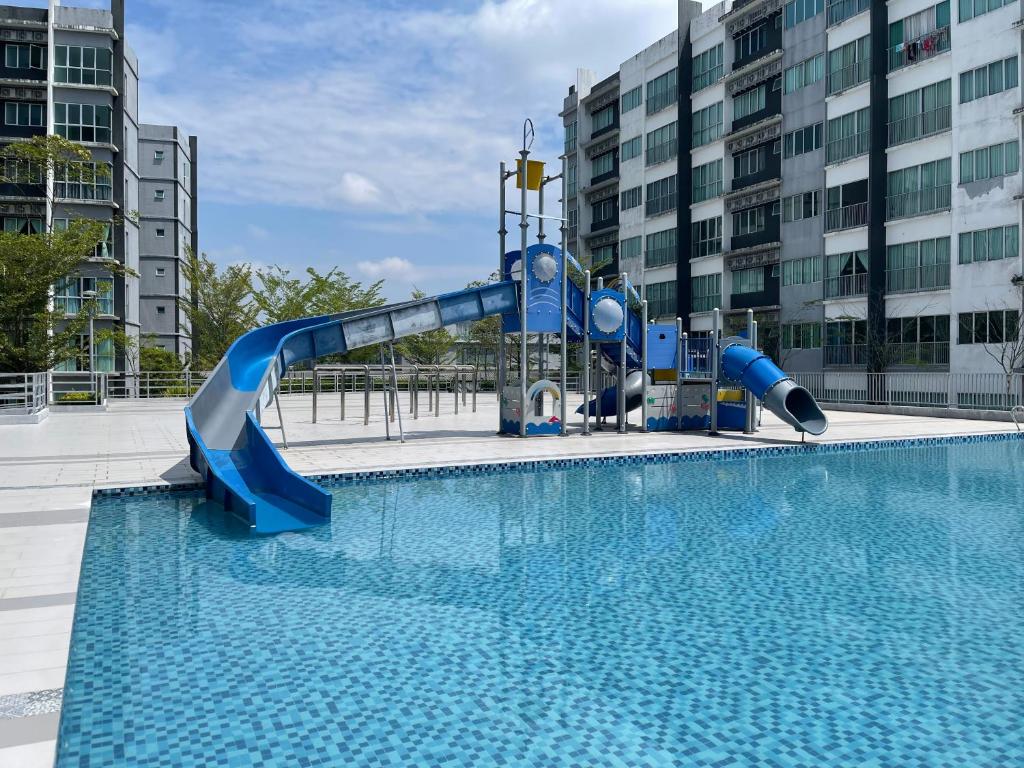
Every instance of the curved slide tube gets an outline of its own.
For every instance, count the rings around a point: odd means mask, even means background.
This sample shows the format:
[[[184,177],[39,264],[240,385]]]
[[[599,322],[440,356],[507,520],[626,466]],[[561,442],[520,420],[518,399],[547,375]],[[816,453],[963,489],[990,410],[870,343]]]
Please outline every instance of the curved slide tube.
[[[191,466],[204,478],[207,496],[218,502],[260,534],[297,530],[324,522],[330,517],[331,497],[324,489],[291,471],[259,424],[261,414],[271,403],[281,377],[290,365],[326,355],[336,354],[465,321],[476,320],[490,315],[518,312],[518,294],[515,282],[507,281],[431,298],[343,314],[300,319],[258,328],[238,338],[185,409]]]
[[[643,380],[641,371],[637,370],[628,373],[625,381],[626,411],[631,412],[642,405]],[[602,417],[617,415],[617,388],[613,386],[603,390],[600,396]],[[596,416],[596,411],[597,398],[589,402],[589,416]],[[575,411],[579,414],[583,414],[585,404],[581,404]]]
[[[741,344],[730,344],[721,352],[722,371],[728,379],[740,383],[762,401],[767,409],[798,431],[818,435],[824,433],[828,426],[827,418],[809,392],[786,375],[768,356]]]

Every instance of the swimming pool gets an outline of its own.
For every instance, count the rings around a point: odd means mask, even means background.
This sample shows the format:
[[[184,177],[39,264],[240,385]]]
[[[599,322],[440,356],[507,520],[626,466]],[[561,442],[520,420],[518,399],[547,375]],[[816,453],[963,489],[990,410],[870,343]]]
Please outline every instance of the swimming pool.
[[[59,743],[58,766],[438,765],[685,766],[867,766],[1004,768],[1024,761],[1024,441],[1007,441],[675,463],[627,463],[425,479],[370,481],[335,487],[332,524],[299,534],[251,539],[193,493],[96,500],[87,539]]]

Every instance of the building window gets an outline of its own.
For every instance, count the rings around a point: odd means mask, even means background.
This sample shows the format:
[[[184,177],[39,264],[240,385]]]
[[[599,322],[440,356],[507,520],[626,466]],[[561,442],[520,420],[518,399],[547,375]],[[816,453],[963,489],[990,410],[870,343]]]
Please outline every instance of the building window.
[[[718,216],[695,222],[691,224],[691,259],[720,253],[722,249],[722,217]]]
[[[622,143],[621,148],[621,160],[624,162],[632,159],[640,155],[643,149],[643,141],[642,137],[638,136]]]
[[[764,48],[767,44],[768,23],[765,22],[740,34],[740,35],[734,38],[734,59],[737,61],[750,57]]]
[[[734,168],[733,177],[737,180],[757,173],[765,168],[767,163],[768,150],[767,146],[763,145],[762,146],[734,155],[733,159],[734,163]]]
[[[741,119],[764,109],[766,104],[766,100],[767,86],[763,84],[758,87],[734,97],[733,120]]]
[[[642,102],[642,87],[638,86],[621,95],[621,113],[624,114],[640,106]]]
[[[677,69],[674,68],[668,72],[646,83],[646,114],[650,115],[658,112],[677,102],[678,98],[678,92]]]
[[[722,194],[722,160],[718,159],[696,167],[692,171],[692,202],[697,203],[717,197]]]
[[[820,323],[798,323],[796,324],[783,324],[781,330],[781,345],[783,349],[817,349],[822,347],[822,331]]]
[[[782,262],[782,286],[810,284],[821,281],[821,258],[816,256],[811,256]]]
[[[54,129],[57,134],[72,141],[111,143],[111,108],[107,106],[98,106],[82,104],[55,103]]]
[[[31,161],[12,158],[5,158],[3,166],[3,183],[11,184],[42,185],[45,181],[43,165]]]
[[[1001,143],[965,152],[960,154],[960,184],[1013,174],[1019,172],[1019,145],[1018,140]]]
[[[714,308],[721,306],[721,273],[712,274],[693,277],[691,281],[691,313],[711,312]]]
[[[947,79],[919,89],[890,98],[888,108],[888,145],[893,146],[938,133],[949,129],[951,125],[951,80]]]
[[[890,364],[915,365],[947,365],[949,361],[950,315],[895,317],[886,319],[886,339]]]
[[[1017,258],[1020,253],[1019,226],[1015,225],[997,227],[960,233],[958,240],[958,263],[967,264],[1011,258]]]
[[[950,6],[948,0],[943,2],[907,17],[889,24],[888,68],[890,72],[895,70],[928,59],[950,49]]]
[[[16,217],[8,216],[3,218],[3,231],[10,233],[17,233],[25,235],[33,235],[42,234],[44,230],[43,219],[38,217]]]
[[[615,104],[611,104],[593,113],[591,118],[592,122],[592,136],[613,126],[616,116]]]
[[[9,69],[29,69],[46,70],[46,46],[22,44],[5,44],[5,66]]]
[[[610,266],[614,265],[617,255],[617,244],[608,244],[610,245],[601,246],[593,249],[591,255],[591,270],[594,275]]]
[[[782,219],[783,223],[794,222],[820,215],[821,194],[820,189],[785,197],[782,202]]]
[[[765,228],[765,210],[763,206],[756,207],[744,210],[733,213],[733,236],[740,236],[762,232]]]
[[[676,229],[672,228],[646,235],[645,260],[645,267],[653,268],[675,263],[676,259]]]
[[[75,162],[65,166],[59,166],[55,169],[54,180],[54,194],[57,198],[77,200],[93,200],[108,201],[112,200],[112,168],[110,164],[91,162]]]
[[[868,250],[826,255],[825,260],[825,286],[824,295],[825,299],[865,295],[867,291],[868,259]]]
[[[951,163],[949,157],[939,160],[889,172],[887,178],[887,218],[892,219],[919,215],[935,211],[944,210],[950,208]]]
[[[720,43],[714,47],[692,58],[692,90],[695,92],[704,88],[721,79],[724,73],[723,44]]]
[[[644,291],[648,306],[648,318],[654,318],[668,316],[675,316],[677,308],[676,289],[676,280],[647,284]]]
[[[823,144],[823,123],[820,122],[791,132],[784,135],[783,140],[783,149],[784,157],[789,158],[820,149]]]
[[[997,344],[1018,339],[1021,331],[1019,311],[1014,309],[1004,310],[985,311],[959,314],[958,323],[958,344]]]
[[[620,241],[619,251],[621,260],[640,258],[642,251],[642,236],[636,236]]]
[[[595,202],[592,207],[592,220],[594,228],[605,226],[613,223],[617,216],[617,201],[615,197],[611,197]]]
[[[870,75],[870,36],[865,36],[828,53],[828,90],[829,96],[867,81]]]
[[[943,237],[890,245],[886,249],[886,292],[891,293],[900,293],[947,289],[950,284],[950,237]]]
[[[165,229],[163,228],[156,228],[156,237],[162,238],[165,237]]]
[[[825,365],[864,365],[866,361],[867,320],[845,320],[827,321],[825,325]]]
[[[675,210],[677,194],[677,176],[673,175],[667,178],[647,184],[646,205],[646,215],[651,216]]]
[[[959,103],[965,103],[1007,90],[1016,88],[1018,84],[1018,57],[1014,56],[975,69],[960,73],[959,78]]]
[[[732,274],[732,295],[740,294],[759,293],[764,291],[765,287],[765,271],[764,267],[754,267],[754,268],[735,270]]]
[[[676,121],[648,133],[646,137],[646,165],[649,166],[667,161],[677,156],[678,152],[678,142],[677,135],[678,125]]]
[[[568,197],[573,197],[577,194],[578,188],[578,165],[575,160],[571,160],[568,164],[568,175],[566,188]]]
[[[637,186],[621,193],[621,197],[620,210],[626,210],[638,207],[642,204],[642,186]]]
[[[166,307],[161,305],[156,307],[156,313],[160,315],[166,314]]]
[[[824,0],[794,0],[784,5],[784,24],[787,29],[795,26],[801,22],[811,18],[824,10]]]
[[[568,154],[576,151],[577,145],[577,121],[573,121],[565,126],[565,133],[564,150],[566,154]]]
[[[85,371],[94,370],[100,372],[113,372],[115,367],[114,345],[112,339],[97,340],[95,351],[90,361],[90,336],[83,334],[79,334],[77,340],[78,351],[74,358],[61,362],[54,367],[54,371],[65,372]]]
[[[109,275],[97,277],[66,277],[57,281],[54,287],[54,310],[69,316],[77,315],[88,301],[84,296],[85,292],[93,291],[97,294],[95,299],[98,315],[112,316],[114,312],[113,293],[113,278]]]
[[[156,276],[161,277],[165,276],[166,274],[166,268],[160,267],[156,267],[155,272]]]
[[[959,0],[959,21],[962,23],[970,20],[976,17],[998,9],[1011,4],[1016,0]]]
[[[723,125],[723,102],[718,102],[693,113],[692,122],[692,138],[691,147],[695,148],[709,143],[721,137]]]
[[[54,49],[55,57],[54,73],[56,82],[61,83],[110,86],[112,82],[112,62],[113,54],[110,49],[67,45],[56,45]]]
[[[156,189],[154,192],[154,201],[163,201],[165,198],[165,190],[161,189]]]
[[[164,150],[160,149],[156,149],[154,152],[154,163],[158,164],[162,163],[165,154]]]
[[[42,127],[44,123],[44,105],[39,103],[13,102],[8,101],[4,103],[5,113],[5,125],[12,126],[21,126]]]
[[[870,107],[865,107],[861,109],[829,120],[827,134],[826,163],[837,163],[867,153],[869,145],[870,125]]]
[[[824,77],[825,61],[824,54],[819,54],[786,69],[784,73],[784,93],[790,93],[820,80]]]

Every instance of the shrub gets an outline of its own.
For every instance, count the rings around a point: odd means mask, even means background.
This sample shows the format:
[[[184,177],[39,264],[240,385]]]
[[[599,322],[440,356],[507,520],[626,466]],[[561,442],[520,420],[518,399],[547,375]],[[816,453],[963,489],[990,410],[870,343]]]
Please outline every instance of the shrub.
[[[93,392],[78,391],[80,392],[74,392],[58,393],[55,398],[57,403],[95,403],[97,395]]]

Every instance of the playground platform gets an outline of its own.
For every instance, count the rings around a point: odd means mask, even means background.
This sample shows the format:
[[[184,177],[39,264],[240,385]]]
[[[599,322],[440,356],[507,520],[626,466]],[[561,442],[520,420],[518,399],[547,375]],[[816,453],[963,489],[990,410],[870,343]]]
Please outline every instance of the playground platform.
[[[198,480],[187,462],[187,444],[182,418],[183,400],[113,401],[105,413],[58,413],[42,424],[2,427],[0,443],[0,765],[7,767],[52,765],[79,570],[92,493],[95,488],[195,484]],[[392,441],[386,442],[381,398],[373,399],[369,425],[364,425],[359,402],[349,402],[346,422],[339,421],[337,404],[321,402],[318,423],[312,424],[311,397],[298,395],[281,398],[289,448],[282,453],[292,468],[306,474],[600,456],[667,453],[694,450],[765,447],[800,443],[799,434],[766,411],[758,434],[639,433],[635,424],[628,435],[616,434],[613,424],[584,438],[572,419],[570,436],[523,439],[496,435],[498,408],[493,395],[480,395],[476,414],[465,407],[455,416],[452,402],[441,401],[441,416],[403,414],[406,444],[399,444],[397,422],[392,425]],[[1011,423],[829,411],[831,426],[825,437],[807,440],[827,443],[1006,432],[1014,429]],[[271,429],[269,434],[280,448],[281,432]],[[582,400],[574,395],[569,402],[572,411]],[[268,427],[276,424],[276,412],[266,419]]]

